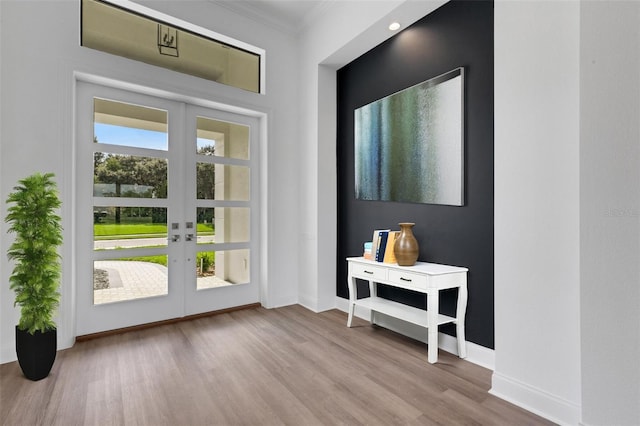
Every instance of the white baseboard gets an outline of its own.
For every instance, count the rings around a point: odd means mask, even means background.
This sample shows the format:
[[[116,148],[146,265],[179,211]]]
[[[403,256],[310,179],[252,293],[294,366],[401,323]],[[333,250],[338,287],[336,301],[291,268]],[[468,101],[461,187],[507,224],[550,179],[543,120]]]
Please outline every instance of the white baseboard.
[[[381,314],[376,314],[376,324],[419,341],[427,343],[427,332],[425,328],[391,317]],[[492,350],[471,342],[467,342],[467,356],[465,360],[488,369],[493,370],[495,365],[494,351]],[[455,355],[458,354],[456,338],[439,332],[438,344],[438,348]],[[336,297],[335,308],[348,313],[348,300],[340,297]],[[366,320],[370,320],[370,312],[367,308],[356,307],[355,316]]]
[[[527,384],[500,374],[494,371],[492,378],[492,387],[489,393],[514,404],[560,425],[575,425],[580,424],[581,411],[581,407],[576,404],[558,397],[543,390],[531,386]]]

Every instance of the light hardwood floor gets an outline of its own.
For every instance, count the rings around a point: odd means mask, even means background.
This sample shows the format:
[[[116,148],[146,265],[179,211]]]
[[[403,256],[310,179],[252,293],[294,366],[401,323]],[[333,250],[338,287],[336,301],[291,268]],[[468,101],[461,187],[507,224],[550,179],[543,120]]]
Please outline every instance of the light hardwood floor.
[[[488,394],[491,372],[440,350],[438,364],[427,364],[426,345],[354,318],[354,328],[346,328],[346,314],[337,310],[314,314],[299,305],[270,310],[259,308],[240,311],[77,343],[73,348],[59,352],[51,376],[38,382],[25,380],[16,362],[0,366],[0,425],[273,425],[438,425],[546,425],[551,423]]]

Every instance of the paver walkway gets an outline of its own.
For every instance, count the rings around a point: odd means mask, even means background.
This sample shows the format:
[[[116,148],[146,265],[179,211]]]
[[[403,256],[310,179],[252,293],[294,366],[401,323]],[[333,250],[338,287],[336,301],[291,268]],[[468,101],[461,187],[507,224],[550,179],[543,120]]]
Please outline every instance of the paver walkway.
[[[94,304],[102,304],[149,297],[168,295],[168,272],[167,267],[154,263],[138,261],[94,261],[94,268],[106,270],[109,276],[110,288],[94,290]],[[196,278],[198,290],[225,286],[232,284],[214,276]]]

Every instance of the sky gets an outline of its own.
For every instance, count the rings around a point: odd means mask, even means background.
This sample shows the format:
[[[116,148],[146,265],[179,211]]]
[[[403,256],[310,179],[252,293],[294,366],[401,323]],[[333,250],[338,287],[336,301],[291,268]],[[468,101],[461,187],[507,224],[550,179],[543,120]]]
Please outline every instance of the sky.
[[[168,150],[168,138],[167,133],[127,127],[111,125],[99,123],[94,123],[94,134],[100,143],[106,143],[116,145],[151,149],[162,150]],[[205,139],[198,138],[197,143],[198,147],[212,145],[213,141]]]

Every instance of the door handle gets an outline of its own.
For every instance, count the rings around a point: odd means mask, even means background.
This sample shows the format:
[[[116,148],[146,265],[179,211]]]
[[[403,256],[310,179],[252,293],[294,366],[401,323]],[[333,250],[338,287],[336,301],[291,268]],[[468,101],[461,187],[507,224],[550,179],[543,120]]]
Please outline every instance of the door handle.
[[[171,238],[171,242],[179,242],[180,238],[180,235],[172,235]]]
[[[192,241],[194,237],[194,234],[185,234],[185,241]]]

